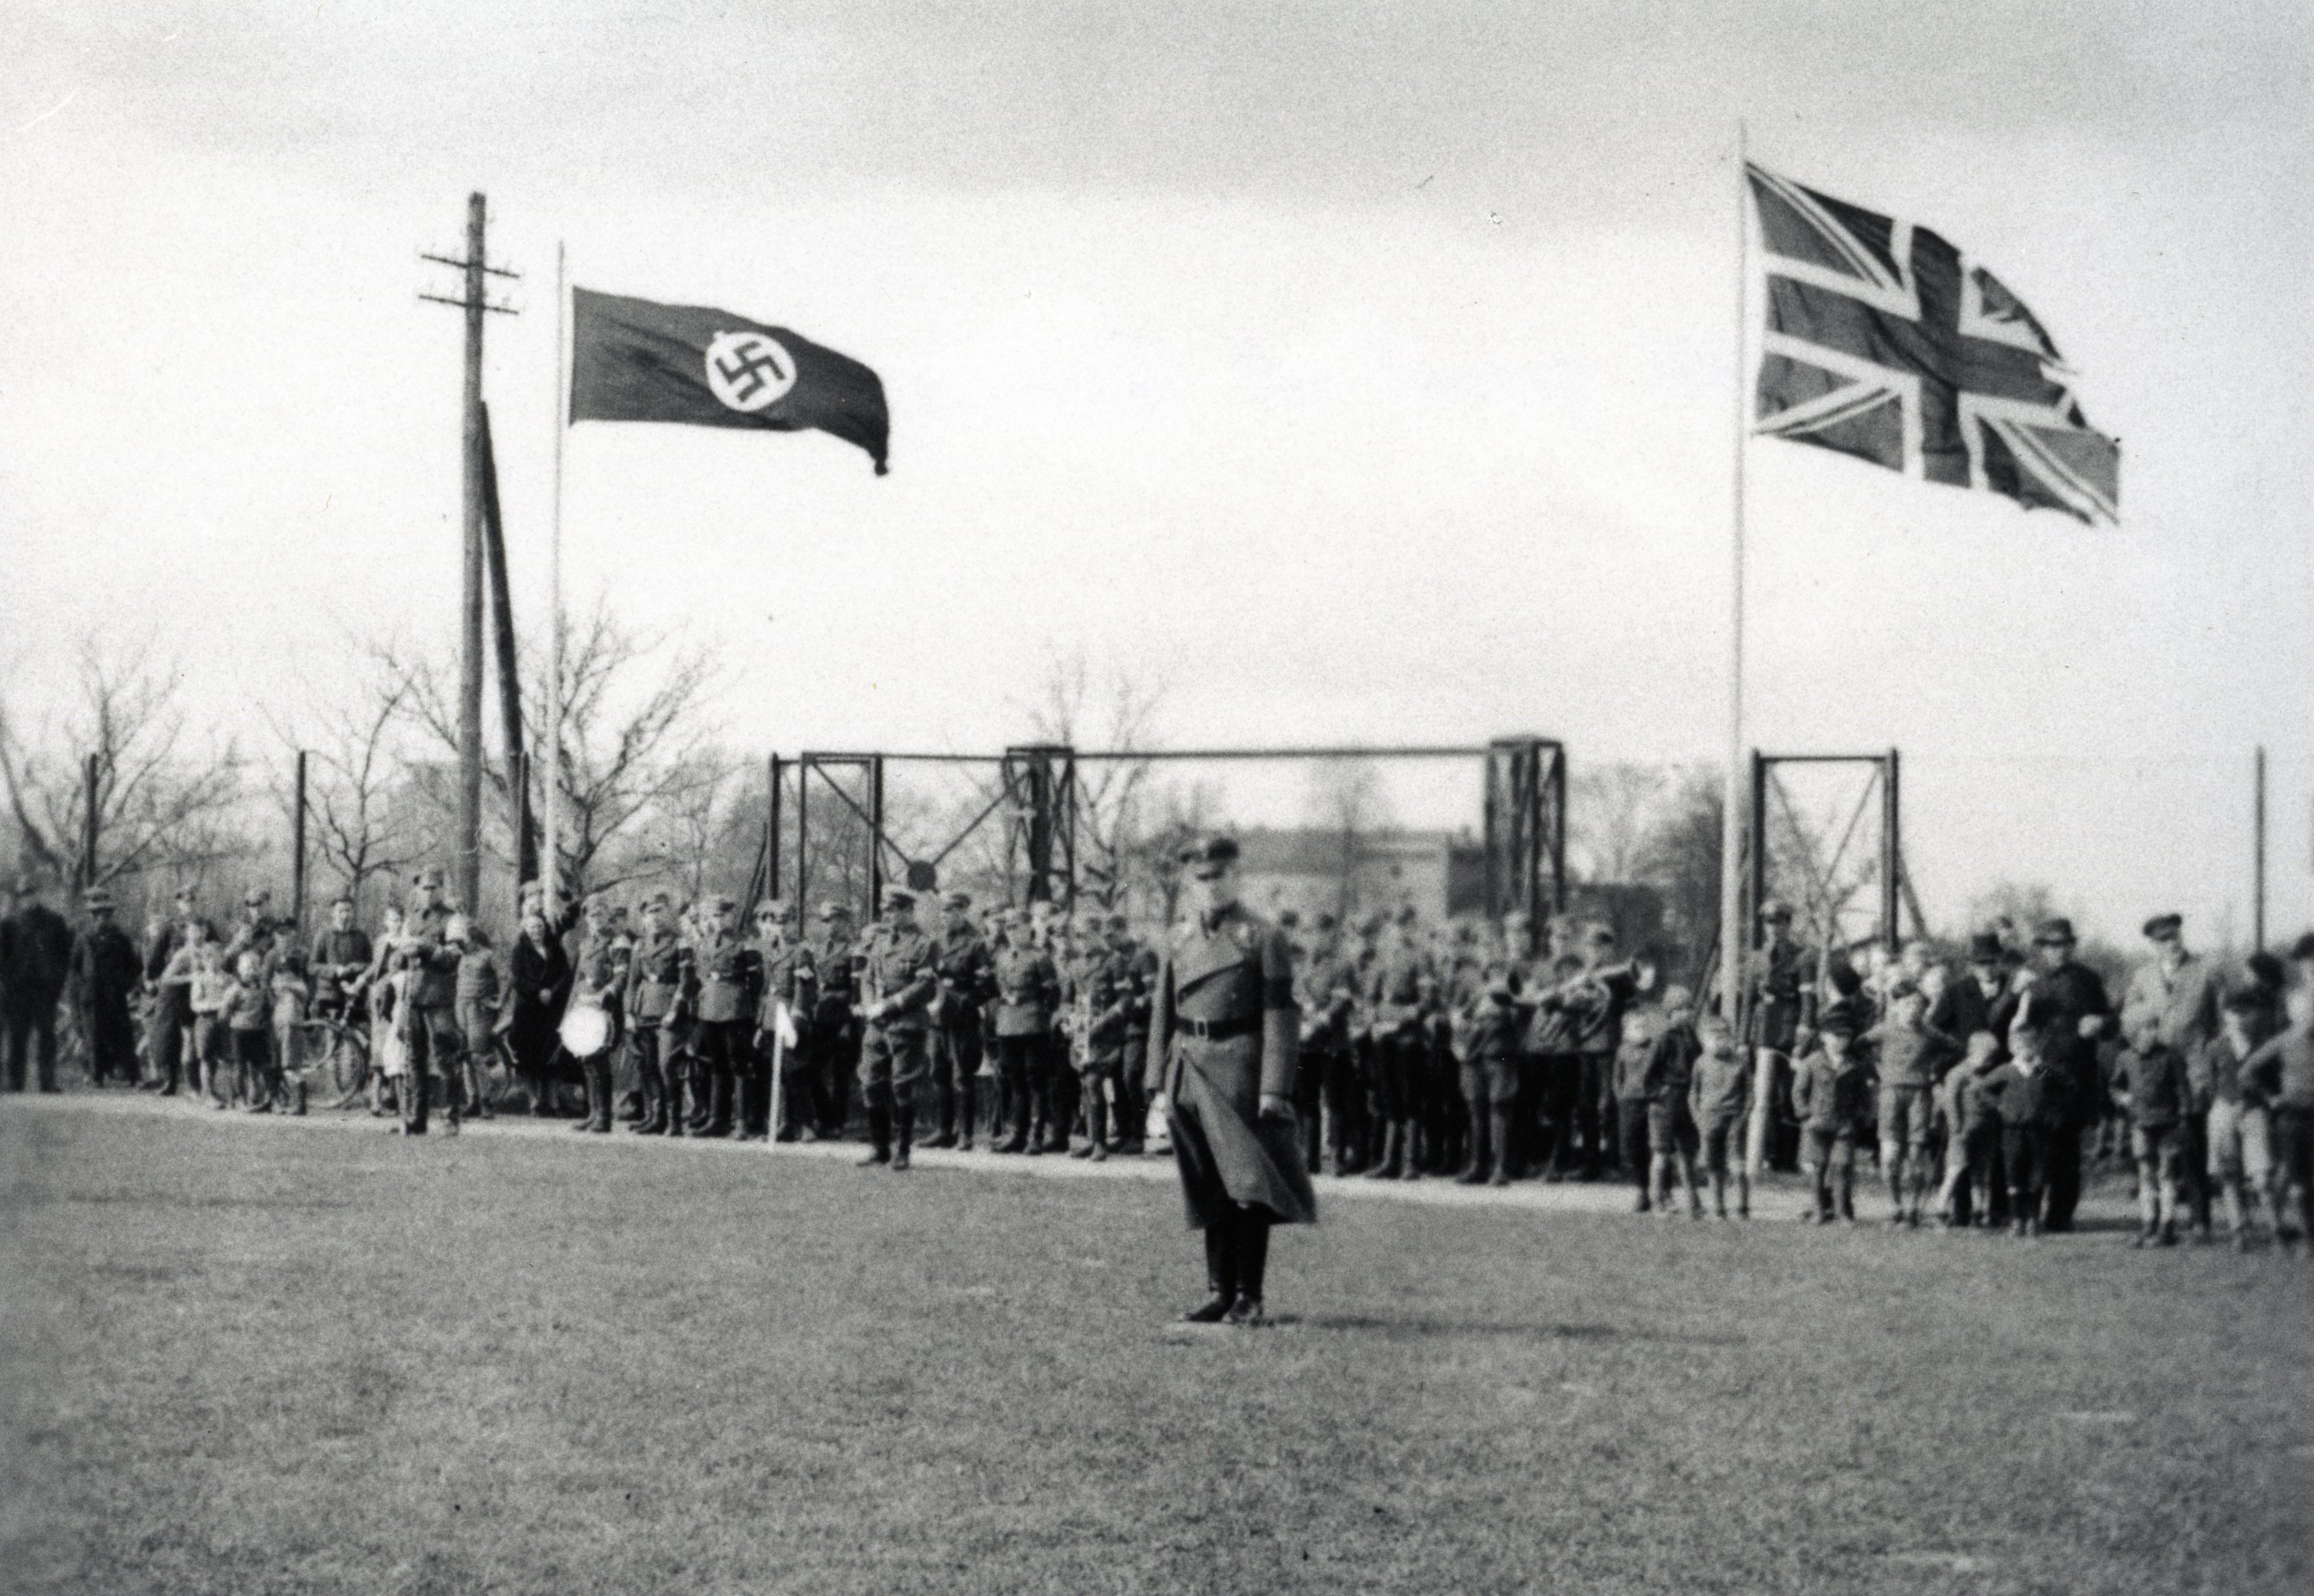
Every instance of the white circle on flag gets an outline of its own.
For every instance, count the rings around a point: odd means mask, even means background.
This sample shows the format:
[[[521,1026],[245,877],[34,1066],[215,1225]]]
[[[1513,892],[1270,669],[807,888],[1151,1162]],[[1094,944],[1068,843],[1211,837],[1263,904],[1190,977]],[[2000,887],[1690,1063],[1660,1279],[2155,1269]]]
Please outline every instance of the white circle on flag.
[[[721,403],[740,412],[757,412],[776,402],[793,388],[799,373],[790,353],[774,339],[758,331],[718,333],[705,350],[704,364],[707,383]]]

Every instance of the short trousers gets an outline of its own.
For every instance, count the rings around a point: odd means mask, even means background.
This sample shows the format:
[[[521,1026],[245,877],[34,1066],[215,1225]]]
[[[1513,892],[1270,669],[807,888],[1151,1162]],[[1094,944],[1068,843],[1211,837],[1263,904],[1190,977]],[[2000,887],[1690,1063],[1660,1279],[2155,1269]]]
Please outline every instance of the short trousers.
[[[1492,1057],[1464,1063],[1459,1068],[1459,1088],[1466,1106],[1508,1106],[1521,1096],[1521,1071],[1517,1059],[1510,1057]]]
[[[1685,1098],[1665,1100],[1650,1100],[1647,1109],[1648,1133],[1651,1147],[1659,1157],[1676,1151],[1693,1157],[1698,1146],[1698,1130]]]
[[[1884,1085],[1878,1092],[1877,1122],[1879,1142],[1885,1146],[1901,1146],[1916,1152],[1926,1147],[1930,1129],[1930,1088],[1915,1084]]]
[[[2265,1106],[2239,1100],[2212,1102],[2206,1119],[2207,1174],[2214,1178],[2241,1177],[2257,1186],[2263,1186],[2271,1179],[2274,1164],[2270,1116]]]
[[[1852,1168],[1855,1158],[1855,1140],[1852,1131],[1846,1128],[1822,1128],[1804,1126],[1802,1132],[1802,1163],[1809,1168],[1832,1168],[1844,1171]]]
[[[2159,1180],[2174,1180],[2177,1176],[2185,1144],[2184,1126],[2174,1124],[2149,1126],[2141,1124],[2132,1126],[2131,1138],[2133,1155],[2136,1162],[2151,1169]]]
[[[1723,1174],[1730,1168],[1731,1161],[1741,1162],[1747,1113],[1730,1110],[1721,1110],[1709,1115],[1700,1127],[1700,1139],[1703,1160],[1708,1169]]]

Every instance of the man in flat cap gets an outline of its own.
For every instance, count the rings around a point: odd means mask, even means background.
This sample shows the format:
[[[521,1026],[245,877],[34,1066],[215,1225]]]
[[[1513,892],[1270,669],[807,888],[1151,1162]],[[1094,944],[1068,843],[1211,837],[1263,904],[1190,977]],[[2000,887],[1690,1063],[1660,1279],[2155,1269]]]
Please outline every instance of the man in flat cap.
[[[8,1089],[22,1092],[30,1071],[41,1092],[56,1092],[56,1015],[69,976],[73,938],[67,923],[44,900],[44,883],[28,872],[16,884],[7,914],[0,920],[0,1045],[4,1045]],[[31,1062],[37,1049],[37,1065]]]
[[[2166,912],[2149,917],[2142,928],[2152,956],[2131,974],[2119,1017],[2121,1037],[2131,1057],[2121,1064],[2127,1076],[2140,1080],[2159,1079],[2168,1071],[2182,1071],[2200,1056],[2221,1029],[2224,980],[2216,963],[2189,950],[2182,938],[2182,915]],[[2171,1133],[2182,1192],[2197,1238],[2206,1239],[2212,1229],[2211,1194],[2206,1177],[2207,1150],[2203,1113],[2187,1113]]]
[[[141,964],[132,941],[115,921],[113,896],[102,886],[91,889],[84,899],[90,922],[75,941],[67,981],[89,1048],[89,1069],[92,1083],[101,1086],[117,1078],[123,1086],[134,1085],[137,1075],[135,1031],[129,1006],[141,981]]]
[[[2080,1194],[2082,1134],[2096,1115],[2104,1089],[2098,1055],[2098,1045],[2112,1025],[2112,1006],[2100,977],[2073,957],[2078,942],[2070,919],[2056,916],[2042,922],[2034,934],[2036,965],[2018,975],[2013,991],[1995,1012],[1993,1029],[2007,1038],[2021,1014],[2038,1033],[2048,1082],[2040,1113],[2048,1131],[2044,1178],[2034,1195],[2045,1203],[2039,1228],[2053,1232],[2070,1231]],[[2008,1171],[2013,1201],[2018,1188],[2017,1170]],[[2012,1212],[2012,1223],[2036,1216]]]
[[[1185,1316],[1193,1322],[1262,1323],[1269,1230],[1275,1223],[1314,1223],[1317,1205],[1303,1160],[1291,1096],[1297,1071],[1300,1021],[1294,1000],[1293,959],[1285,937],[1240,904],[1235,841],[1217,835],[1197,844],[1183,855],[1192,883],[1193,916],[1174,932],[1153,987],[1146,1082],[1168,1118],[1189,1224],[1204,1232],[1209,1300]]]
[[[937,1133],[927,1144],[934,1148],[973,1147],[977,1120],[977,1080],[982,1060],[982,1009],[994,989],[990,951],[972,920],[970,894],[951,890],[942,901],[943,920],[936,947],[940,987],[931,1063],[937,1108]]]
[[[914,894],[902,889],[887,889],[883,930],[866,947],[860,971],[863,1034],[859,1076],[869,1115],[872,1150],[861,1162],[905,1171],[910,1166],[917,1089],[926,1072],[930,1010],[940,991],[936,948],[915,923]]]
[[[1986,1071],[2002,1058],[2006,1041],[1994,1031],[1993,1013],[2009,993],[2011,978],[2006,950],[1998,933],[1989,930],[1974,934],[1968,947],[1966,974],[1947,983],[1931,1005],[1928,1025],[1937,1035],[1952,1039],[1965,1049],[1971,1037],[1982,1032],[1994,1036],[1994,1048],[1979,1062]],[[2007,1222],[2007,1184],[2000,1161],[1998,1131],[1982,1140],[1983,1168],[1962,1167],[1959,1180],[1947,1179],[1953,1206],[1939,1217],[1965,1230],[1974,1221],[1978,1200],[1985,1204],[1985,1220],[1997,1226]],[[1960,1157],[1960,1111],[1965,1107],[1958,1083],[1951,1080],[1949,1071],[1962,1067],[1959,1058],[1944,1060],[1947,1075],[1939,1095],[1946,1118],[1946,1156],[1948,1177]]]

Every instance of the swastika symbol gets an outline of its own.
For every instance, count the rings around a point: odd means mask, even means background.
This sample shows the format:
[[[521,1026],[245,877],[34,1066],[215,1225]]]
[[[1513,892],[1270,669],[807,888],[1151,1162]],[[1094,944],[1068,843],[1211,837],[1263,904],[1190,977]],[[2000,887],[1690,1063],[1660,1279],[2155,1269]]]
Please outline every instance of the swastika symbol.
[[[704,358],[707,383],[720,402],[732,410],[746,412],[761,410],[785,396],[794,386],[798,374],[793,357],[777,340],[760,331],[720,332],[706,348]]]

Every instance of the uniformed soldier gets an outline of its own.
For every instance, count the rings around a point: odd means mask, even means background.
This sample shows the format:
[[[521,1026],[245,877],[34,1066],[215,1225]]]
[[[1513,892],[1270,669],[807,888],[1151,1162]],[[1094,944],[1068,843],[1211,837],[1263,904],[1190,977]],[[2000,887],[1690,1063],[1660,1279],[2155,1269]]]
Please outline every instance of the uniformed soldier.
[[[643,1115],[632,1128],[639,1134],[683,1136],[686,1128],[684,1083],[692,1079],[693,1058],[687,1045],[688,1015],[684,1007],[684,951],[676,930],[669,921],[671,905],[666,893],[651,895],[643,904],[640,930],[629,964],[623,1004],[628,1047],[633,1058],[643,1107]],[[693,1086],[690,1114],[704,1124],[708,1113],[704,1092]]]
[[[1156,957],[1133,939],[1126,914],[1111,912],[1105,929],[1113,955],[1121,962],[1129,988],[1124,1045],[1124,1065],[1114,1086],[1117,1095],[1117,1151],[1136,1156],[1144,1151],[1147,1112],[1142,1063],[1146,1058],[1151,992],[1156,970]]]
[[[1218,835],[1196,845],[1182,857],[1194,886],[1195,914],[1174,933],[1154,985],[1146,1084],[1168,1118],[1189,1224],[1204,1232],[1209,1292],[1208,1301],[1185,1316],[1191,1322],[1261,1325],[1270,1226],[1315,1221],[1316,1209],[1291,1101],[1301,1027],[1293,991],[1292,957],[1282,935],[1238,902],[1237,843]]]
[[[1426,1005],[1435,1000],[1436,987],[1429,959],[1419,940],[1414,909],[1409,904],[1397,914],[1393,944],[1379,957],[1366,992],[1374,1045],[1373,1075],[1370,1098],[1381,1142],[1368,1177],[1418,1179],[1420,1174],[1419,1151],[1415,1143],[1417,1098],[1422,1089],[1430,1043]]]
[[[571,1004],[591,1002],[602,1009],[609,1024],[609,1037],[605,1046],[587,1058],[577,1060],[586,1090],[587,1115],[572,1129],[582,1133],[608,1134],[612,1127],[613,1057],[622,1042],[625,991],[631,977],[631,965],[616,931],[616,906],[606,895],[597,893],[586,900],[580,923],[574,932],[576,947],[571,957]]]
[[[742,1107],[752,1083],[752,1035],[761,986],[761,959],[737,934],[737,904],[729,896],[715,895],[703,902],[704,927],[699,939],[687,949],[683,966],[684,1005],[694,1017],[691,1039],[695,1082],[705,1081],[708,1100],[698,1107],[690,1126],[693,1133],[742,1140],[749,1133]]]
[[[1506,965],[1486,973],[1466,1011],[1459,1086],[1469,1117],[1469,1157],[1457,1180],[1462,1184],[1511,1184],[1514,1110],[1519,1090],[1521,1045],[1527,1018],[1518,1001],[1515,973]]]
[[[114,902],[108,888],[92,887],[84,901],[91,922],[74,943],[67,987],[82,1017],[89,1048],[89,1071],[93,1082],[101,1086],[117,1076],[122,1085],[133,1085],[137,1078],[136,1039],[128,1006],[141,979],[141,966],[134,945],[114,921]]]
[[[818,931],[806,944],[817,977],[815,1006],[803,1030],[817,1089],[813,1106],[821,1139],[834,1140],[843,1135],[849,1109],[851,1082],[857,1067],[860,1031],[856,1010],[857,973],[849,911],[841,902],[828,901],[820,905]]]
[[[1116,1084],[1126,1069],[1126,1045],[1132,1012],[1136,1005],[1135,977],[1128,949],[1117,947],[1108,939],[1105,921],[1098,925],[1089,922],[1072,964],[1067,993],[1072,1015],[1073,1059],[1081,1080],[1085,1130],[1084,1144],[1071,1151],[1073,1158],[1104,1160],[1108,1158],[1111,1110],[1123,1116]]]
[[[861,970],[863,1035],[860,1079],[869,1114],[872,1150],[861,1161],[863,1165],[888,1164],[895,1171],[909,1168],[917,1088],[926,1073],[931,1008],[940,991],[936,948],[915,925],[914,894],[897,889],[887,890],[885,928],[867,948]]]
[[[1037,943],[1028,913],[1015,909],[1006,917],[1006,946],[995,956],[995,1031],[1003,1096],[1016,1119],[1010,1135],[993,1150],[1002,1153],[1043,1152],[1046,1137],[1044,1113],[1049,1096],[1049,1036],[1061,997],[1058,974],[1047,952]]]
[[[1788,1117],[1790,1076],[1796,1059],[1808,1048],[1817,1022],[1814,955],[1791,938],[1792,912],[1788,905],[1771,899],[1761,908],[1767,938],[1747,963],[1746,976],[1750,991],[1746,1042],[1755,1068],[1744,1164],[1752,1179],[1756,1182],[1771,1161],[1782,1165],[1783,1121]]]
[[[1318,1103],[1314,1110],[1297,1101],[1297,1112],[1312,1122],[1322,1117],[1324,1142],[1338,1177],[1356,1173],[1362,1167],[1364,1090],[1357,1069],[1354,1032],[1360,986],[1356,961],[1330,939],[1331,916],[1319,915],[1320,935],[1301,971],[1301,1005],[1303,1018],[1303,1069],[1299,1080],[1306,1101],[1308,1075],[1317,1076]],[[1312,1135],[1315,1125],[1304,1123],[1305,1142],[1310,1142],[1312,1173],[1319,1168]]]
[[[460,1117],[462,1040],[455,1010],[458,950],[446,939],[451,911],[444,898],[442,871],[430,869],[417,872],[403,928],[393,957],[410,975],[394,1022],[408,1051],[408,1067],[398,1094],[401,1115],[397,1129],[405,1135],[427,1134],[437,1076],[440,1079],[446,1130],[455,1134]],[[267,944],[260,925],[261,903],[244,903],[249,913],[233,946],[254,948]]]
[[[959,1146],[967,1151],[973,1147],[977,1118],[977,1081],[982,1058],[982,1009],[994,989],[990,950],[970,919],[972,899],[967,893],[954,891],[943,900],[944,921],[938,944],[940,992],[932,1045],[932,1069],[937,1104],[938,1131],[927,1145],[943,1149]]]
[[[811,1092],[806,1076],[810,1063],[800,1045],[801,1026],[815,1001],[817,980],[808,948],[799,938],[789,935],[787,904],[780,900],[766,900],[755,910],[755,949],[762,975],[754,1039],[768,1083],[776,1080],[776,1111],[767,1101],[764,1115],[773,1139],[789,1143],[817,1133],[810,1108]]]

